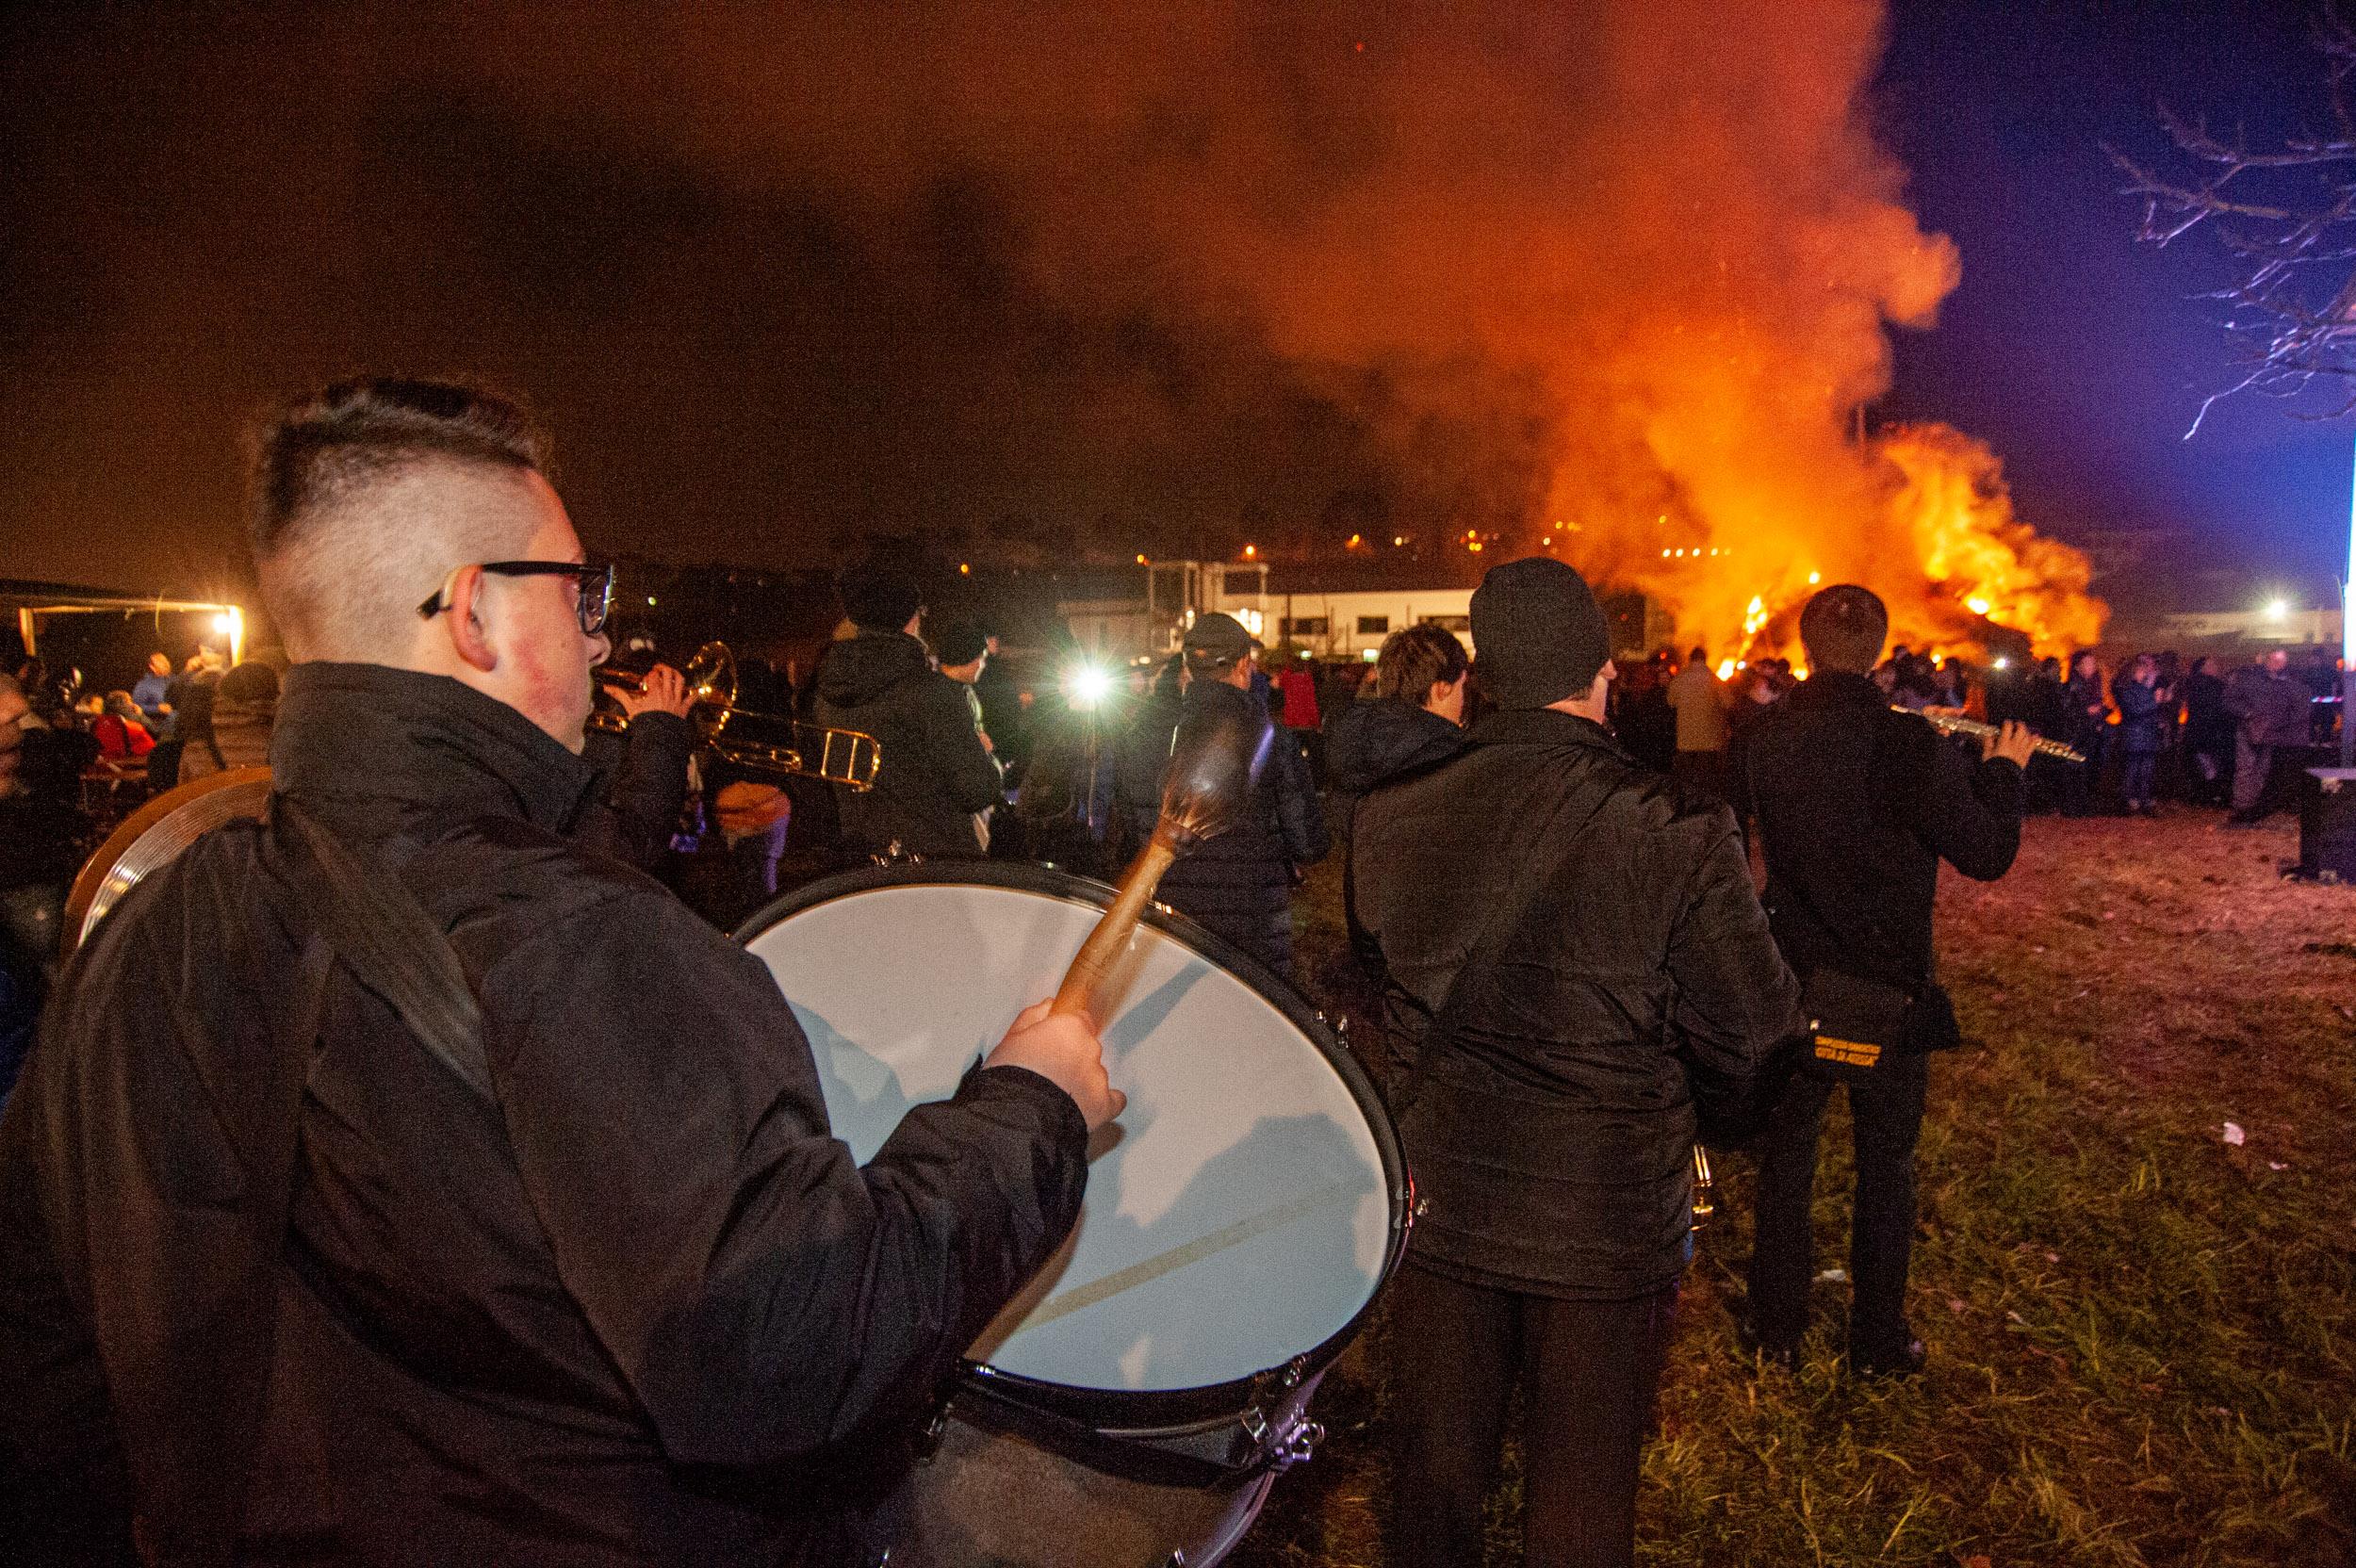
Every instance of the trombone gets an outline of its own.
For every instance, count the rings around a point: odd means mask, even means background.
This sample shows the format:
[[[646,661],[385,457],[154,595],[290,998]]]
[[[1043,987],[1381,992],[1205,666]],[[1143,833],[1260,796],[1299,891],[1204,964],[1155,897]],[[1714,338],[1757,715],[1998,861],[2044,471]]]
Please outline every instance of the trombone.
[[[861,792],[873,787],[880,765],[880,745],[875,738],[863,732],[801,722],[787,715],[744,710],[736,704],[737,683],[735,660],[725,643],[714,641],[698,649],[682,672],[690,697],[690,715],[704,746],[726,762],[751,771],[814,776]],[[600,684],[621,691],[643,692],[644,678],[624,671],[600,668],[592,673]],[[609,733],[622,733],[629,721],[625,715],[600,710],[590,716],[587,728]],[[731,726],[752,726],[767,732],[769,737],[728,732]]]

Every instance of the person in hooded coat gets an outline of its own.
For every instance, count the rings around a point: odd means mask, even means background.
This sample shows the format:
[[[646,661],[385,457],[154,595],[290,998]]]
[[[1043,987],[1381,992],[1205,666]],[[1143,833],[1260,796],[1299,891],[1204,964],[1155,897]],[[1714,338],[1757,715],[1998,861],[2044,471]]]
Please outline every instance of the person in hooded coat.
[[[1327,740],[1327,763],[1336,837],[1347,846],[1351,818],[1363,794],[1385,779],[1444,760],[1462,749],[1469,662],[1460,639],[1445,629],[1426,622],[1391,633],[1382,645],[1375,667],[1373,698],[1350,704],[1333,721]]]
[[[976,727],[968,689],[938,672],[918,634],[924,612],[921,593],[911,579],[887,566],[870,565],[845,572],[840,591],[855,634],[830,645],[816,673],[815,722],[868,734],[877,741],[881,763],[872,790],[834,785],[844,851],[857,855],[887,855],[895,844],[904,854],[950,858],[980,858],[986,850],[975,819],[999,800],[1004,776]]]

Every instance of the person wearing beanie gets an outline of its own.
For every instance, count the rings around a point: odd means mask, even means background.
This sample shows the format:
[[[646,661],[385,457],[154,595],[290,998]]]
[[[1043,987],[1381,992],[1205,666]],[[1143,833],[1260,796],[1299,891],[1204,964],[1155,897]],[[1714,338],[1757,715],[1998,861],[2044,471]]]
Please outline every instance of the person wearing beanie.
[[[922,591],[911,577],[885,564],[867,564],[844,572],[838,587],[853,634],[830,645],[815,674],[814,720],[824,726],[859,731],[876,738],[881,763],[873,787],[865,792],[833,785],[844,852],[859,857],[901,852],[937,858],[977,858],[985,852],[984,816],[1001,796],[1003,776],[976,725],[969,689],[938,671],[918,633],[924,612]]]
[[[940,672],[961,688],[976,732],[1005,777],[1007,760],[1000,755],[987,726],[976,684],[989,658],[988,640],[980,628],[971,621],[953,623],[941,636],[933,653]],[[992,842],[991,809],[975,813],[975,832],[986,853]]]
[[[1357,946],[1383,976],[1392,1104],[1426,1207],[1394,1289],[1393,1319],[1417,1328],[1395,1338],[1391,1386],[1399,1445],[1387,1561],[1401,1568],[1479,1561],[1513,1382],[1525,1380],[1524,1530],[1530,1560],[1596,1567],[1632,1563],[1636,1483],[1664,1358],[1677,1282],[1690,1256],[1693,1149],[1703,1134],[1740,1135],[1797,1020],[1797,988],[1772,939],[1728,808],[1638,765],[1603,725],[1612,664],[1606,619],[1584,578],[1563,562],[1528,558],[1493,568],[1471,599],[1475,672],[1497,708],[1474,723],[1455,758],[1375,787],[1356,808],[1345,887]]]

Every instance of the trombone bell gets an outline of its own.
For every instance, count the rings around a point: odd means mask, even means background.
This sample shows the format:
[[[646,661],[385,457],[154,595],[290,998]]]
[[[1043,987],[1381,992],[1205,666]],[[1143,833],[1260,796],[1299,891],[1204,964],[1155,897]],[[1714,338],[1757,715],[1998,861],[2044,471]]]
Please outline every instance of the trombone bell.
[[[855,730],[833,728],[778,716],[730,710],[730,717],[782,727],[791,737],[790,743],[774,743],[715,731],[707,737],[707,746],[725,762],[752,771],[769,771],[817,777],[861,792],[873,787],[880,766],[880,744],[873,736]]]

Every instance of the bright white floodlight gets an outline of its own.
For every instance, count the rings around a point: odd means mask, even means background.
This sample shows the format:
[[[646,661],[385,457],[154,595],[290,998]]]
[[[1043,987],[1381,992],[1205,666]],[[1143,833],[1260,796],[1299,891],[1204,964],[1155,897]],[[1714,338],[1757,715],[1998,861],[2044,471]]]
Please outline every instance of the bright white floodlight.
[[[1079,664],[1067,671],[1064,683],[1067,698],[1072,710],[1084,711],[1092,710],[1101,705],[1113,689],[1113,677],[1108,671],[1094,665]]]

